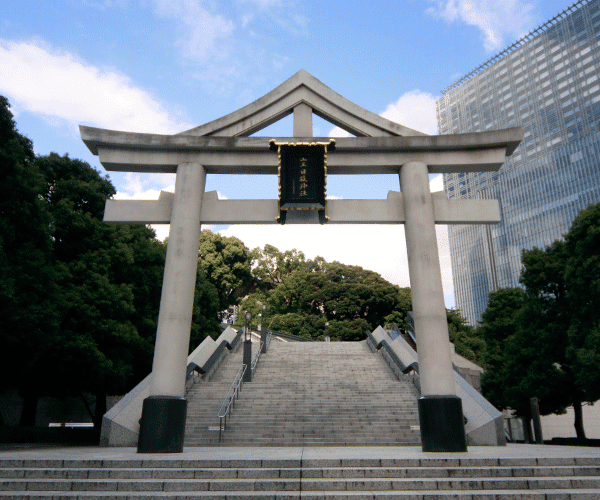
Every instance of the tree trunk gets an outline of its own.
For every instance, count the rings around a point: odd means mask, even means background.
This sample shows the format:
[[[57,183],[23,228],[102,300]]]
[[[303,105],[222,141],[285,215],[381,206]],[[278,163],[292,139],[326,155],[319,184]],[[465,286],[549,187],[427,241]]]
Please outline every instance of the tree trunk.
[[[102,422],[103,417],[107,410],[106,399],[106,393],[102,392],[98,392],[96,395],[96,400],[94,417],[93,422],[94,420],[94,428],[99,429],[101,428]]]
[[[573,402],[573,406],[575,415],[574,428],[575,426],[576,434],[577,438],[582,439],[586,439],[583,421],[582,404],[580,398],[576,398]]]
[[[35,426],[37,410],[38,399],[38,395],[33,393],[26,393],[24,396],[24,401],[19,423],[20,426]]]

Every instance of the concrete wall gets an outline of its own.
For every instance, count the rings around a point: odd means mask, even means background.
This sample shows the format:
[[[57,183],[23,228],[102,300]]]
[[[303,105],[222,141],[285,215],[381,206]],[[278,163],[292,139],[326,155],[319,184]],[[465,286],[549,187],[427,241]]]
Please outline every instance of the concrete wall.
[[[454,365],[462,377],[481,394],[481,374],[485,371],[481,367],[465,358],[455,352],[455,346],[451,343],[452,351],[452,360]]]

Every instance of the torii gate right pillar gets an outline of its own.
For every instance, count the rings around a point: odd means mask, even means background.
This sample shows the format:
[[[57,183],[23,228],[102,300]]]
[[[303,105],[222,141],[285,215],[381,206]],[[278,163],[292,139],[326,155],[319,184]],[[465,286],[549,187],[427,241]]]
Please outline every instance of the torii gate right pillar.
[[[421,394],[419,401],[419,416],[423,451],[463,452],[467,449],[461,400],[456,394],[440,268],[432,197],[430,193],[427,164],[411,161],[400,168],[400,181],[405,213],[405,229],[413,310],[418,351]]]

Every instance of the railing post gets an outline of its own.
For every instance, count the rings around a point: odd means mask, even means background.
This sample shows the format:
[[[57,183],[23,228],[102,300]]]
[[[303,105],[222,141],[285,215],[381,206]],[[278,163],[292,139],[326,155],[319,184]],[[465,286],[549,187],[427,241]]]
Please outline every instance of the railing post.
[[[263,325],[261,325],[261,333],[262,351],[263,353],[267,353],[268,348],[267,339],[268,333],[268,329]]]
[[[252,363],[252,340],[245,340],[244,343],[243,362],[247,367],[243,378],[244,382],[252,382],[252,371],[251,367]]]

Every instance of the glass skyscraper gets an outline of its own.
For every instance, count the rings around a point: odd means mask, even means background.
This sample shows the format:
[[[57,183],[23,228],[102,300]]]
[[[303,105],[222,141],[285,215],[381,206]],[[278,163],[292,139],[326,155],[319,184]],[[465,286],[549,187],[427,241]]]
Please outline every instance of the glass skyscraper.
[[[522,250],[546,246],[563,236],[580,210],[600,200],[600,0],[583,0],[576,3],[443,91],[436,103],[439,134],[448,134],[485,131],[518,126],[525,128],[524,140],[498,173],[457,173],[444,175],[444,189],[449,198],[493,198],[499,200],[502,222],[494,226],[448,226],[456,304],[470,324],[476,324],[487,305],[489,292],[501,287],[519,286]]]

